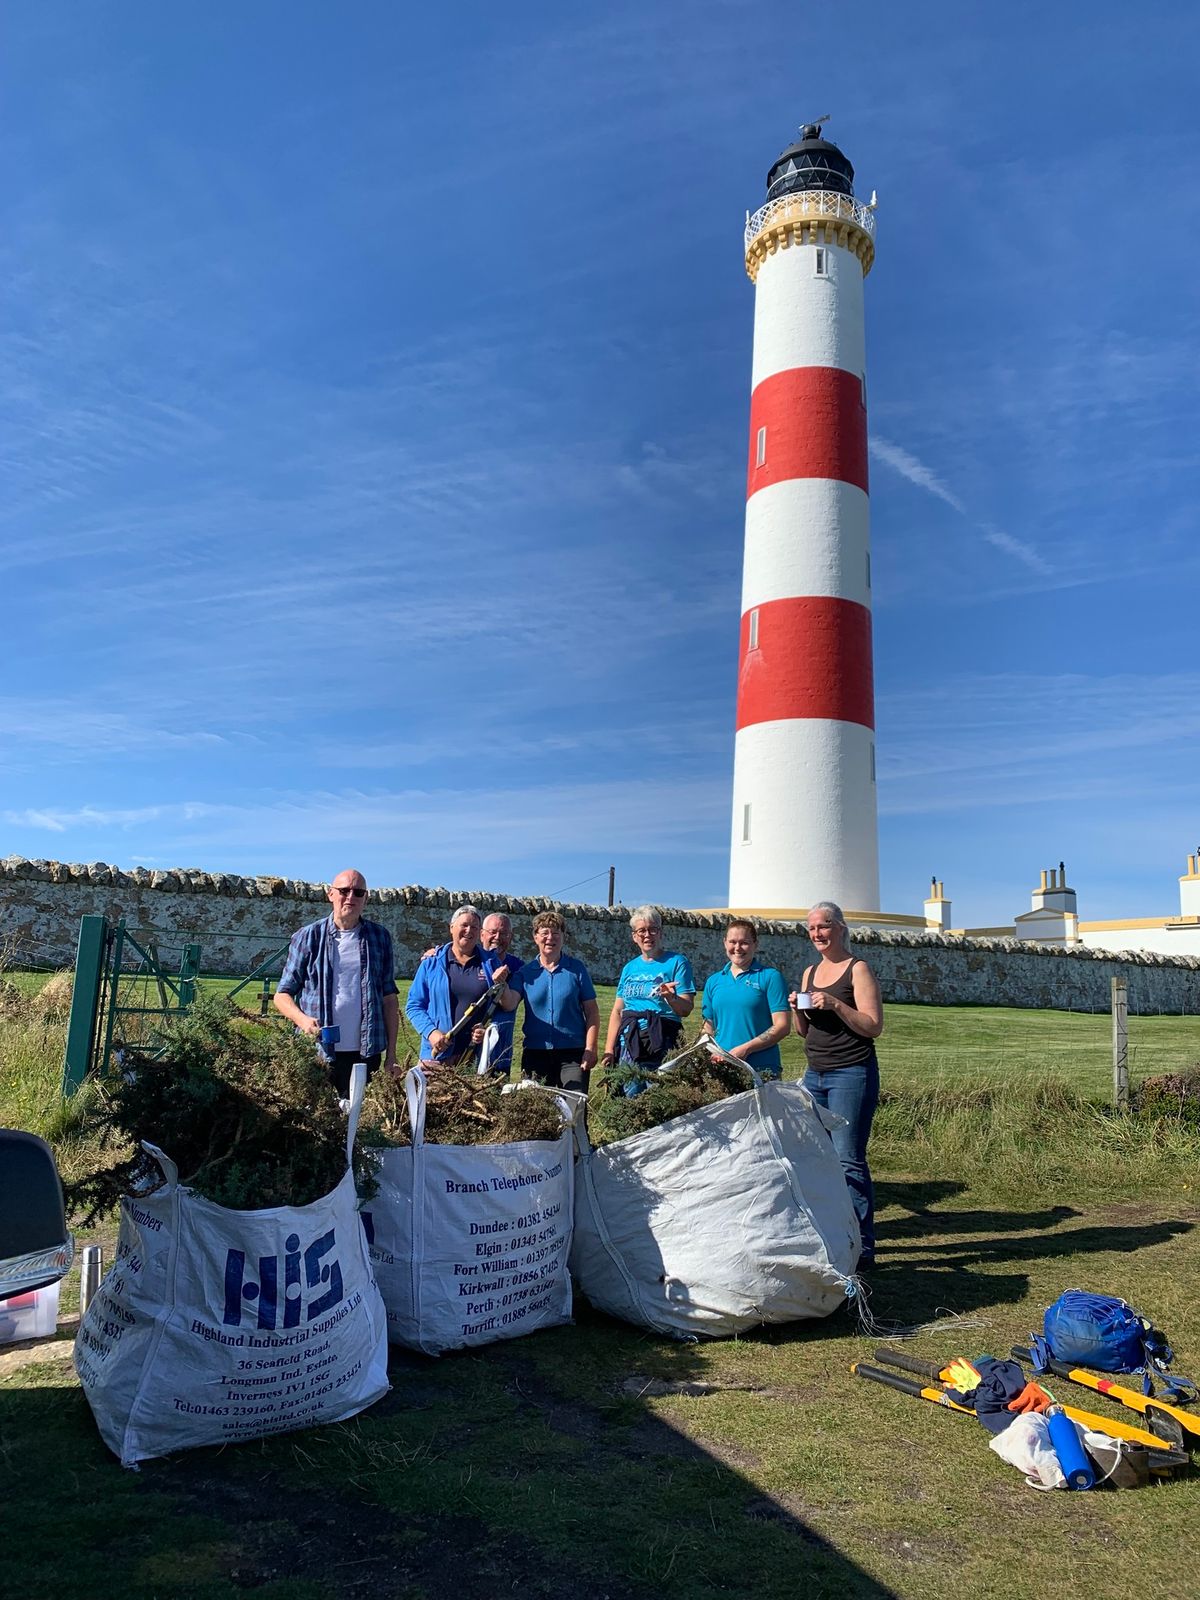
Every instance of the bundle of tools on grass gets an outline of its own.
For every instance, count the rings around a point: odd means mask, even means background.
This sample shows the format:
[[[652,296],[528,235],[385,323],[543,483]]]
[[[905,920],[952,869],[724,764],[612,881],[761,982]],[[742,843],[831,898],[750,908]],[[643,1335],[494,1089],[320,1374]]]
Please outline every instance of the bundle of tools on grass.
[[[140,1148],[142,1140],[159,1147],[178,1167],[180,1182],[206,1199],[233,1209],[252,1210],[309,1204],[332,1190],[345,1173],[346,1116],[310,1042],[279,1026],[247,1023],[225,999],[201,998],[187,1016],[171,1023],[155,1055],[132,1046],[123,1055],[121,1076],[100,1086],[90,1129],[118,1159],[67,1188],[68,1205],[86,1226],[130,1193],[149,1193],[164,1182],[158,1163]],[[360,1193],[374,1193],[373,1163],[356,1152],[355,1164]]]
[[[750,1089],[754,1081],[748,1069],[725,1054],[713,1054],[702,1037],[656,1069],[633,1064],[608,1067],[590,1092],[588,1104],[588,1130],[592,1145],[602,1145],[658,1126],[674,1118]]]
[[[445,1145],[483,1145],[559,1139],[565,1123],[562,1110],[552,1093],[518,1089],[503,1095],[499,1081],[446,1066],[423,1066],[426,1079],[425,1141]],[[403,1079],[395,1080],[377,1073],[367,1088],[361,1126],[364,1144],[391,1147],[411,1145],[411,1127]]]

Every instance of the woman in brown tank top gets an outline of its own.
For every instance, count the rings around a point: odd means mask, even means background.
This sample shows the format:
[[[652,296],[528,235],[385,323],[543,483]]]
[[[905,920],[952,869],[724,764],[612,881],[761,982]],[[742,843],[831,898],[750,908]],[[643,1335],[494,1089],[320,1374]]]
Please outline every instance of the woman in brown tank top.
[[[879,1076],[874,1041],[883,1031],[882,1006],[878,983],[867,964],[849,952],[848,930],[842,910],[832,902],[820,902],[809,911],[808,935],[820,959],[805,970],[799,989],[788,996],[795,1028],[804,1040],[808,1068],[802,1084],[819,1104],[843,1118],[845,1124],[831,1135],[852,1197],[861,1232],[860,1269],[874,1266],[875,1253],[873,1188],[866,1156],[871,1126],[879,1095]]]

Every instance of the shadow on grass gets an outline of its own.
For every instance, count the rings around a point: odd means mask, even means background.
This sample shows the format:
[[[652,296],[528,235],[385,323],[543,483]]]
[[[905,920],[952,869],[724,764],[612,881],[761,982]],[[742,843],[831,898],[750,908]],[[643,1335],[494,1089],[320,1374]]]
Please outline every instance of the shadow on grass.
[[[986,1210],[940,1212],[933,1208],[938,1200],[964,1192],[962,1183],[877,1184],[876,1197],[880,1210],[902,1204],[910,1215],[886,1218],[876,1224],[881,1256],[867,1283],[869,1315],[880,1324],[920,1325],[950,1315],[968,1316],[984,1308],[1023,1301],[1030,1289],[1027,1271],[994,1269],[1109,1252],[1125,1255],[1164,1244],[1194,1228],[1194,1223],[1180,1218],[1132,1225],[1125,1222],[1062,1229],[1060,1224],[1081,1214],[1069,1206],[1030,1211]],[[828,1319],[763,1327],[744,1337],[769,1344],[816,1343],[854,1333],[858,1312],[853,1300]],[[965,1234],[985,1235],[973,1238],[953,1237]]]
[[[891,1180],[875,1182],[876,1210],[881,1211],[892,1205],[899,1206],[913,1214],[928,1212],[938,1202],[966,1192],[967,1184],[954,1180],[924,1180],[902,1181]]]
[[[933,1251],[939,1258],[949,1258],[957,1263],[1049,1259],[1080,1254],[1113,1252],[1128,1254],[1168,1242],[1178,1235],[1192,1231],[1194,1224],[1181,1218],[1139,1225],[1090,1226],[1053,1233],[1043,1233],[993,1238],[938,1241]],[[889,1248],[887,1261],[881,1264],[880,1270],[886,1270],[893,1258],[906,1253],[930,1253],[930,1245],[926,1242],[919,1244],[902,1244]],[[896,1262],[898,1269],[903,1271],[903,1263]],[[986,1220],[988,1213],[979,1213]]]
[[[1020,1271],[996,1272],[993,1267],[1065,1259],[1094,1254],[1130,1254],[1167,1243],[1192,1229],[1195,1224],[1178,1219],[1140,1224],[1094,1225],[1050,1231],[1020,1232],[1028,1228],[1050,1230],[1079,1213],[1066,1206],[1043,1212],[977,1211],[926,1215],[920,1228],[910,1229],[906,1218],[879,1225],[882,1253],[871,1279],[871,1308],[876,1319],[920,1323],[947,1314],[968,1314],[989,1305],[1020,1302],[1029,1290],[1028,1274]],[[955,1233],[984,1232],[1003,1228],[1003,1235],[978,1238],[928,1238],[942,1230]],[[913,1243],[890,1242],[897,1233],[924,1232],[925,1238]]]
[[[923,1238],[933,1231],[943,1234],[976,1234],[988,1230],[1017,1233],[1038,1229],[1047,1230],[1082,1214],[1071,1206],[1057,1206],[1052,1208],[1027,1212],[994,1210],[959,1211],[943,1213],[914,1213],[907,1217],[878,1221],[875,1232],[882,1248],[891,1249],[888,1241],[910,1237]]]
[[[137,1474],[123,1471],[102,1446],[78,1388],[0,1389],[5,1447],[0,1463],[7,1578],[25,1594],[76,1593],[139,1600],[168,1592],[179,1600],[215,1600],[248,1590],[270,1600],[386,1595],[391,1600],[487,1600],[502,1594],[596,1600],[646,1600],[668,1589],[674,1600],[743,1595],[748,1600],[794,1600],[796,1593],[850,1600],[894,1600],[894,1594],[812,1528],[805,1506],[786,1495],[769,1495],[746,1474],[755,1464],[748,1450],[714,1454],[656,1415],[645,1394],[693,1393],[707,1372],[699,1347],[669,1345],[581,1307],[577,1326],[434,1361],[392,1350],[392,1394],[348,1424],[145,1463]]]

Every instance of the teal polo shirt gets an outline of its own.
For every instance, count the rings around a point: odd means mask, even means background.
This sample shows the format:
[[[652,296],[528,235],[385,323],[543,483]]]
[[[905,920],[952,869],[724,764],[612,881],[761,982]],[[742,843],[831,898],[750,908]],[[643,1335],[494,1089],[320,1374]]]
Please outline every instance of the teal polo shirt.
[[[734,974],[729,963],[705,982],[702,1007],[703,1017],[713,1025],[717,1044],[727,1052],[767,1031],[772,1025],[772,1012],[788,1012],[787,985],[778,969],[764,966],[757,959],[745,973]],[[777,1077],[782,1071],[780,1048],[777,1044],[750,1054],[746,1061],[755,1071]]]

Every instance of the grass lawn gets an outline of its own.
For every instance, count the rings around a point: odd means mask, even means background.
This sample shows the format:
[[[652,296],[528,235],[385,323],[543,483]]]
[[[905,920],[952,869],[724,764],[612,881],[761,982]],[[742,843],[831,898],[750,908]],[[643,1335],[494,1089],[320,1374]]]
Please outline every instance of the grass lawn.
[[[1138,1587],[1180,1597],[1198,1593],[1191,1550],[1200,1516],[1200,1473],[1135,1493],[1035,1494],[991,1452],[975,1421],[853,1378],[848,1368],[875,1348],[848,1314],[698,1345],[678,1345],[579,1308],[575,1326],[434,1361],[393,1350],[391,1395],[350,1424],[120,1469],[101,1444],[66,1357],[26,1365],[0,1354],[0,1527],[5,1535],[0,1594],[210,1600],[251,1591],[274,1600],[383,1595],[401,1600],[569,1595],[575,1600],[732,1596],[769,1600],[814,1596],[1059,1600]],[[870,1306],[880,1323],[916,1324],[952,1314],[959,1323],[909,1342],[915,1355],[1006,1354],[1063,1288],[1077,1285],[1124,1294],[1172,1336],[1181,1372],[1200,1370],[1200,1214],[1194,1205],[1197,1147],[1168,1130],[1144,1138],[1073,1099],[1041,1095],[1043,1077],[1102,1094],[1107,1085],[1108,1019],[1038,1013],[890,1006],[881,1057],[896,1100],[882,1109],[875,1144],[880,1260]],[[1146,1029],[1144,1068],[1200,1058],[1200,1021],[1133,1018],[1130,1031]],[[0,1032],[0,1120],[47,1099],[28,1090],[29,1058],[18,1074]],[[1095,1411],[1110,1403],[1079,1391],[1069,1397]]]

